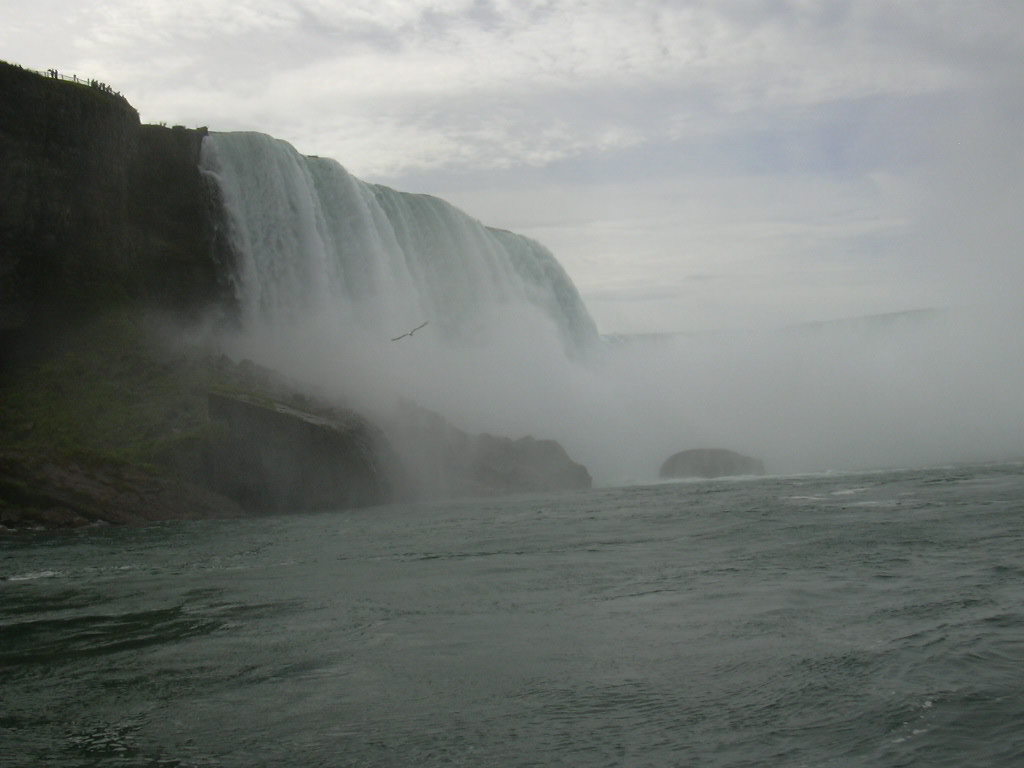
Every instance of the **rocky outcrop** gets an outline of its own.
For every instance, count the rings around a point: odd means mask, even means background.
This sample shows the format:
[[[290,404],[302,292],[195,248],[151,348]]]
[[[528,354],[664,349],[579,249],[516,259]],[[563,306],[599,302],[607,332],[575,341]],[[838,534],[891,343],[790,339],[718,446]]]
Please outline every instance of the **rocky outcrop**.
[[[95,523],[132,524],[175,519],[202,519],[240,517],[245,513],[239,505],[225,497],[179,479],[157,475],[126,463],[88,457],[61,460],[49,457],[6,451],[0,453],[0,530],[71,528]]]
[[[405,473],[403,480],[406,495],[417,498],[441,498],[571,490],[591,488],[592,480],[587,468],[573,460],[557,441],[528,437],[514,439],[486,434],[471,434],[456,428],[437,413],[405,401],[391,413],[380,417],[382,425],[399,454]]]
[[[660,478],[713,478],[737,475],[757,475],[764,474],[764,466],[761,461],[726,449],[693,449],[677,453],[667,459],[661,467],[659,474]]]
[[[548,439],[539,440],[529,436],[515,440],[481,433],[469,441],[471,455],[469,477],[471,483],[488,493],[542,492],[591,488],[592,480],[586,467],[573,461],[558,442]]]
[[[354,412],[338,413],[331,419],[280,403],[248,395],[209,393],[210,419],[226,428],[208,446],[202,484],[235,500],[247,510],[259,512],[289,512],[348,508],[382,504],[394,500],[393,477],[398,470],[384,438],[371,424]]]
[[[96,522],[131,524],[160,520],[206,518],[364,506],[392,500],[402,474],[380,432],[360,416],[301,393],[293,381],[249,361],[233,362],[227,357],[164,338],[159,323],[148,329],[146,319],[133,313],[95,322],[55,344],[63,351],[22,367],[17,377],[0,376],[0,533],[27,529],[75,527]]]

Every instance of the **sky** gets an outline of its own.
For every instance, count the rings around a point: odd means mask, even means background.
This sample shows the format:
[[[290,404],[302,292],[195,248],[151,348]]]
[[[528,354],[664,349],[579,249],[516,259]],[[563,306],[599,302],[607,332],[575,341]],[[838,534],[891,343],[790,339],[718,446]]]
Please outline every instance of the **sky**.
[[[105,82],[126,96],[145,122],[264,132],[292,143],[301,153],[332,157],[362,179],[443,197],[484,223],[533,237],[550,248],[569,272],[603,333],[680,332],[771,327],[924,308],[1003,306],[1020,321],[1024,280],[1024,3],[1014,0],[173,0],[0,0],[0,58],[38,71],[52,68]]]

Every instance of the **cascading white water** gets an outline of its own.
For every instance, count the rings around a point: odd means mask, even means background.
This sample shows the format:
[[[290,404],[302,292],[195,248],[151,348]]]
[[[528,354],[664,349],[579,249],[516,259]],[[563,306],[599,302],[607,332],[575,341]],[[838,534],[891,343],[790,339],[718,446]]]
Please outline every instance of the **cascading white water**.
[[[326,311],[340,320],[392,336],[428,321],[432,333],[450,341],[486,341],[495,316],[511,308],[536,310],[548,319],[569,354],[578,352],[597,341],[596,328],[569,277],[548,250],[534,241],[505,231],[488,228],[437,197],[404,193],[358,180],[332,159],[302,156],[289,144],[255,132],[208,135],[203,145],[202,168],[217,179],[226,206],[237,263],[237,296],[248,324],[285,324]]]

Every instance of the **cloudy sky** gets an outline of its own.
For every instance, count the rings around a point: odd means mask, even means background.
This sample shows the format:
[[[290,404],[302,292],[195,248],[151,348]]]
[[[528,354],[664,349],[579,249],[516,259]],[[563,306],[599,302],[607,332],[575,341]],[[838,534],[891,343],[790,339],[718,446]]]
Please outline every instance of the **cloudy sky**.
[[[289,141],[302,153],[334,157],[363,179],[446,198],[485,223],[533,236],[550,247],[569,271],[604,333],[772,326],[918,308],[1000,303],[1019,308],[1024,285],[1024,2],[1014,0],[217,0],[1,0],[0,58],[42,71],[51,67],[108,82],[130,100],[145,121],[229,130],[258,130]]]

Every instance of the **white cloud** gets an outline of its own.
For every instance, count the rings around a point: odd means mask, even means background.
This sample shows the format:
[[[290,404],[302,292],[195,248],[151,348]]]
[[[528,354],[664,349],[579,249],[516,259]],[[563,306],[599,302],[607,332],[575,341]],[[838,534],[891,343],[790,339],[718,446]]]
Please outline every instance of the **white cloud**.
[[[602,148],[606,135],[628,136],[630,141],[683,136],[759,110],[803,106],[886,93],[919,93],[964,83],[970,66],[935,52],[951,46],[960,51],[1007,47],[1014,24],[987,7],[975,8],[968,26],[954,24],[964,13],[949,3],[804,3],[596,2],[475,3],[464,0],[347,3],[191,0],[150,2],[94,2],[79,8],[70,42],[80,57],[116,83],[152,119],[189,122],[194,116],[185,103],[211,108],[209,123],[220,117],[244,123],[257,113],[277,112],[285,138],[317,134],[307,124],[321,125],[324,139],[312,150],[344,157],[347,144],[327,146],[333,125],[346,114],[410,125],[410,130],[445,134],[449,142],[430,140],[427,153],[406,142],[381,147],[369,172],[443,164],[498,167],[572,155],[589,147]],[[629,94],[655,92],[660,105],[656,112],[633,113]],[[500,151],[515,134],[514,148],[536,140],[538,152]],[[483,114],[489,126],[478,130]]]

